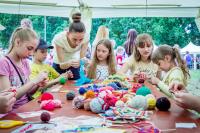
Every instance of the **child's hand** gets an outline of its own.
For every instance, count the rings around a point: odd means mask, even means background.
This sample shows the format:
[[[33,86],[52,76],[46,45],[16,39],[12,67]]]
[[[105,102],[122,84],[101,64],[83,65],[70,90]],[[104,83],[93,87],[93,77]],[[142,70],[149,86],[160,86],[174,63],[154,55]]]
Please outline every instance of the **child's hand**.
[[[34,78],[36,79],[32,81],[34,82],[32,83],[36,84],[41,87],[45,86],[48,81],[48,73],[44,71],[40,73],[37,77],[38,78]]]
[[[174,82],[169,85],[169,90],[172,92],[182,91],[183,92],[187,92],[187,90],[186,90],[184,85],[180,83],[176,83]]]
[[[157,85],[158,84],[160,80],[156,77],[151,76],[153,77],[150,78],[150,82],[155,85]]]
[[[136,79],[136,81],[143,83],[145,82],[145,80],[149,78],[145,72],[138,72],[134,74],[133,79],[133,80]]]
[[[14,92],[4,91],[5,92],[1,92],[0,95],[0,109],[1,107],[0,113],[7,113],[7,112],[12,110],[12,106],[13,106],[16,100],[15,95],[15,93]]]
[[[66,72],[67,74],[67,78],[73,78],[73,74],[70,70]]]

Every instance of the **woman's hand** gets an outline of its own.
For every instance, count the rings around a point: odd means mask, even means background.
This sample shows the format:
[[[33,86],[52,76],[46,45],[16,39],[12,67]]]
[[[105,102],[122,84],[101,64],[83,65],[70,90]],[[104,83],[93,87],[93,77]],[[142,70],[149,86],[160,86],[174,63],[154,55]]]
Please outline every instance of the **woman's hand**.
[[[189,93],[185,92],[181,92],[179,91],[180,92],[175,92],[175,97],[174,99],[177,105],[187,109],[197,110],[196,111],[200,112],[200,106],[199,97],[197,96],[195,96]]]
[[[69,78],[73,78],[73,74],[70,70],[60,75],[59,78],[63,77],[67,79]]]

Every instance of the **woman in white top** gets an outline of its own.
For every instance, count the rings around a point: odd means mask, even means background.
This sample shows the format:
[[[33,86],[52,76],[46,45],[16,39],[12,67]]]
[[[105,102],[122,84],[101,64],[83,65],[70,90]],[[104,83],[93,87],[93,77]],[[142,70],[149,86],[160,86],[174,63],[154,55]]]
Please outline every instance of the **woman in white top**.
[[[78,13],[71,19],[73,19],[73,23],[71,23],[67,31],[64,31],[56,35],[55,36],[52,42],[55,48],[54,56],[53,60],[54,60],[53,66],[57,72],[58,71],[61,74],[67,72],[65,71],[71,70],[73,74],[73,78],[71,79],[75,80],[80,78],[79,74],[80,60],[81,58],[85,57],[86,52],[88,47],[88,44],[89,40],[85,38],[87,38],[85,33],[86,31],[84,24],[80,21],[81,17],[81,15],[82,14]]]

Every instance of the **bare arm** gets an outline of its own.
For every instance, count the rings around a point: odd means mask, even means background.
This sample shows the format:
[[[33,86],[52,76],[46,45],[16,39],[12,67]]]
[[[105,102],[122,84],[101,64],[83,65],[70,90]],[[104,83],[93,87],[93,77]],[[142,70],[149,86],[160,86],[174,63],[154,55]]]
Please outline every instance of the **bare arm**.
[[[82,45],[80,53],[80,58],[84,58],[86,54],[88,47],[88,45],[89,41],[88,41]]]
[[[58,57],[58,61],[60,62],[60,68],[62,69],[66,69],[70,67],[72,65],[69,63],[64,62],[64,52],[63,48],[57,45],[55,45],[57,57]]]
[[[17,89],[16,99],[17,98],[18,99],[29,91],[35,84],[34,83],[30,81],[31,82],[29,82],[23,86]],[[0,76],[0,85],[1,91],[6,90],[11,88],[11,85],[8,77],[4,76]]]
[[[129,69],[129,66],[127,62],[122,66],[122,68],[116,73],[124,75],[125,74],[126,74]]]

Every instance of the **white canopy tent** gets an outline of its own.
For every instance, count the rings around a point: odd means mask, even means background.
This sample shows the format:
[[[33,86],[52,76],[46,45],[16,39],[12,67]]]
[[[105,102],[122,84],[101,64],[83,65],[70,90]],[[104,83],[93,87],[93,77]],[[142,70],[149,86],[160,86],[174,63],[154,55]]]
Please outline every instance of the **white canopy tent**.
[[[194,63],[194,69],[196,70],[197,63],[196,60],[197,54],[200,54],[200,46],[197,46],[195,45],[191,42],[183,48],[181,50],[181,54],[186,54],[187,50],[191,55],[192,53],[194,60],[195,58]]]
[[[116,17],[196,17],[200,6],[200,0],[190,0],[192,1],[186,0],[99,0],[43,0],[45,1],[38,0],[0,0],[0,13],[21,14],[37,15],[48,16],[52,16],[69,17],[70,12],[74,7],[78,7],[83,3],[87,3],[88,7],[92,9],[93,14],[93,18]]]

